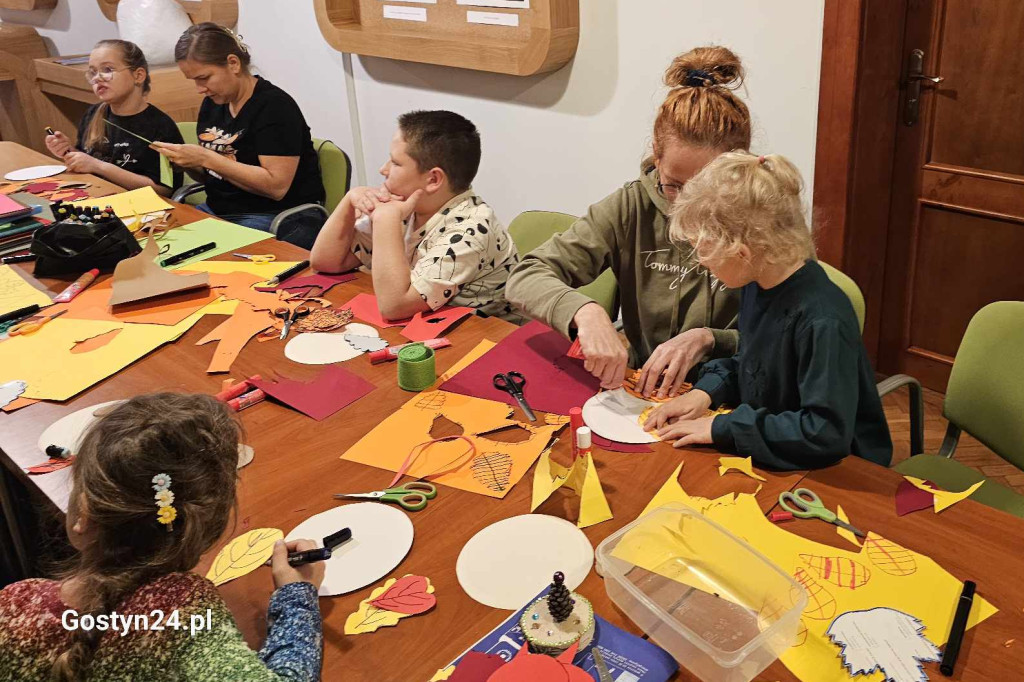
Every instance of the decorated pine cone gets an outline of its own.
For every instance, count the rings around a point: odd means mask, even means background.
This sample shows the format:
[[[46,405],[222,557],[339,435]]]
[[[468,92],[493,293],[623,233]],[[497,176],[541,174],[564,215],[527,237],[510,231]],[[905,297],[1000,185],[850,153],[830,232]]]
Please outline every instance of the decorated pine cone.
[[[550,613],[554,621],[560,623],[565,621],[573,611],[574,603],[570,591],[564,584],[564,574],[560,572],[555,573],[551,589],[548,596],[548,604]]]

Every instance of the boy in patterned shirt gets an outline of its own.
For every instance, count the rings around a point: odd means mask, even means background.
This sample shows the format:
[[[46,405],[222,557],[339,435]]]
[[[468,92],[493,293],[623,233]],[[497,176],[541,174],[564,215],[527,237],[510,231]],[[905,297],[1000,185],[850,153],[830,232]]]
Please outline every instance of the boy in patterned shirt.
[[[504,291],[510,270],[519,262],[516,248],[504,226],[497,219],[493,211],[471,188],[481,158],[480,135],[472,122],[449,111],[415,111],[402,115],[390,146],[390,157],[379,170],[386,180],[380,188],[356,187],[349,191],[322,229],[311,252],[311,264],[317,271],[340,272],[362,265],[371,270],[380,313],[387,319],[404,319],[418,312],[431,311],[448,304],[468,307],[518,323],[521,315],[506,301]]]

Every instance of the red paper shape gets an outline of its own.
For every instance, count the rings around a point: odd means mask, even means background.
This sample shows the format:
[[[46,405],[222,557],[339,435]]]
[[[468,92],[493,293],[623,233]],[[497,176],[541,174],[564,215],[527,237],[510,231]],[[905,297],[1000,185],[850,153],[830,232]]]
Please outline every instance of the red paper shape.
[[[608,451],[626,453],[648,453],[653,452],[652,448],[648,445],[644,444],[628,444],[610,440],[596,434],[592,433],[592,444],[604,450]]]
[[[578,650],[578,642],[554,659],[548,655],[530,653],[527,645],[523,645],[513,659],[507,664],[499,668],[488,678],[488,682],[522,682],[526,680],[533,682],[592,682],[592,678],[583,670],[573,665],[572,661]]]
[[[283,378],[276,382],[252,378],[248,381],[269,396],[319,421],[325,419],[374,390],[375,386],[364,379],[338,366],[331,365],[325,368],[314,380],[309,383]]]
[[[56,458],[52,458],[43,464],[31,467],[26,470],[29,475],[39,475],[54,472],[72,465],[75,459],[73,455],[66,459]]]
[[[60,189],[60,183],[53,181],[44,181],[42,182],[38,182],[26,185],[21,191],[33,194],[37,194],[45,192],[51,192]]]
[[[417,342],[440,337],[460,320],[465,317],[471,315],[475,312],[472,308],[464,307],[444,307],[432,313],[417,313],[405,328],[401,331],[401,335],[413,342]]]
[[[582,350],[581,343],[578,337],[572,344],[566,354],[570,358],[585,360],[585,356]]]
[[[426,612],[436,605],[436,597],[427,591],[428,586],[426,578],[421,576],[409,575],[398,579],[392,586],[379,597],[371,601],[372,605],[380,609],[410,615],[415,615]]]
[[[389,321],[384,319],[380,313],[376,298],[374,295],[362,293],[356,296],[351,300],[340,308],[351,310],[354,316],[375,326],[383,328],[399,326],[403,326],[411,322],[411,318],[403,320]]]
[[[313,275],[291,277],[274,287],[255,287],[257,291],[270,292],[281,290],[293,291],[305,289],[319,289],[315,296],[321,296],[334,286],[356,279],[357,275],[353,273],[336,274],[334,275],[317,273]]]
[[[933,503],[934,497],[932,493],[919,489],[908,481],[904,479],[900,481],[895,496],[896,512],[898,516],[903,516],[910,513],[933,507]],[[925,481],[928,485],[937,489],[939,487],[929,481]]]
[[[542,323],[534,321],[517,330],[501,341],[492,349],[439,387],[442,390],[502,402],[513,406],[518,405],[510,394],[494,387],[493,376],[498,372],[519,371],[527,381],[523,391],[527,402],[535,410],[568,416],[570,408],[581,406],[599,390],[600,381],[584,369],[581,363],[566,357],[570,342]]]
[[[486,682],[494,672],[505,664],[505,660],[499,655],[480,652],[470,651],[458,663],[455,670],[449,678],[447,682]]]

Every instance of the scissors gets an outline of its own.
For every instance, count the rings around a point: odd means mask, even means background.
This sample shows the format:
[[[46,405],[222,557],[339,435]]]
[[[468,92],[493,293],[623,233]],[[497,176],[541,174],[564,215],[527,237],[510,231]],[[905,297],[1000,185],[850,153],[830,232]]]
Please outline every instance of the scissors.
[[[427,506],[428,500],[435,498],[437,494],[437,486],[425,481],[413,481],[399,486],[366,493],[348,494],[335,494],[334,499],[365,499],[396,503],[408,511],[418,511],[423,509]]]
[[[284,320],[284,325],[279,339],[284,340],[288,336],[291,327],[294,322],[310,313],[311,309],[308,305],[300,304],[293,311],[286,307],[278,307],[274,312],[275,316]]]
[[[9,336],[14,336],[31,334],[39,330],[50,321],[62,315],[68,311],[65,309],[55,314],[39,319],[31,319],[12,326],[8,331]]]
[[[522,391],[527,381],[521,373],[514,371],[509,371],[503,374],[501,373],[494,375],[493,380],[494,387],[508,393],[515,399],[526,415],[531,421],[536,421],[537,417],[527,402]]]
[[[836,514],[826,508],[817,494],[806,488],[798,488],[791,492],[787,491],[780,494],[779,499],[779,505],[794,516],[801,519],[816,518],[841,527],[861,537],[866,537],[864,532],[838,518]]]
[[[254,263],[266,263],[276,261],[276,255],[270,254],[256,254],[234,253],[232,254],[236,257],[246,259]]]

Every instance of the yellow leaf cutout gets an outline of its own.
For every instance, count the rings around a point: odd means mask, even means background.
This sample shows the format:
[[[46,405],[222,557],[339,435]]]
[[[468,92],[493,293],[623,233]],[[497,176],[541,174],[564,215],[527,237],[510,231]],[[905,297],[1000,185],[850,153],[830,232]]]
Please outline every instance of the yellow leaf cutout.
[[[247,574],[263,565],[272,555],[275,541],[283,539],[283,532],[277,529],[267,528],[255,529],[237,537],[230,542],[217,554],[206,577],[218,586]]]
[[[927,485],[925,481],[921,479],[909,476],[904,476],[908,481],[916,487],[922,490],[933,494],[933,505],[935,513],[939,513],[945,509],[956,504],[970,496],[982,486],[985,481],[980,481],[961,492],[955,492],[940,490]]]
[[[728,471],[733,470],[738,471],[756,480],[762,481],[766,481],[765,478],[755,473],[752,468],[752,461],[750,457],[719,457],[719,470],[720,476],[724,476]]]
[[[384,610],[372,605],[371,602],[381,596],[398,581],[394,578],[390,578],[380,587],[373,590],[368,597],[361,601],[357,611],[349,615],[345,622],[344,633],[348,635],[371,633],[382,627],[396,626],[400,619],[413,615]],[[436,590],[427,577],[427,592],[432,594]]]

